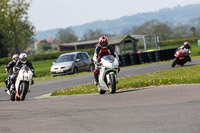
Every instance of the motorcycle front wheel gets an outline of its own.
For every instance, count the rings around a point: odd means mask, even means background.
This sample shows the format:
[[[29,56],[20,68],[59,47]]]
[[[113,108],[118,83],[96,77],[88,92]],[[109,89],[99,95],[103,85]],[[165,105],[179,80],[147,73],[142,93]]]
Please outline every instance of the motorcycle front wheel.
[[[101,94],[105,94],[107,92],[105,90],[101,90],[100,86],[97,86],[98,93]]]
[[[110,89],[110,93],[112,93],[112,94],[116,92],[116,79],[114,74],[112,74],[111,76],[110,74],[111,82],[109,88]]]
[[[20,100],[24,101],[27,93],[29,85],[28,87],[28,83],[22,82],[20,85]]]
[[[172,67],[175,67],[176,63],[177,65],[178,60],[179,59],[175,58],[172,63]]]

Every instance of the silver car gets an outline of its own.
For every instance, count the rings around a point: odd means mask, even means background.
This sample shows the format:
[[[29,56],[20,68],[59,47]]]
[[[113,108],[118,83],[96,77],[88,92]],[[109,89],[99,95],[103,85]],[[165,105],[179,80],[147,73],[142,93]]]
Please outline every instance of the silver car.
[[[57,62],[53,62],[53,65],[51,67],[51,72],[53,76],[61,75],[71,73],[76,73],[80,71],[92,71],[93,67],[92,61],[91,60],[87,52],[71,52],[73,53],[68,53],[60,55],[59,58],[55,61]]]

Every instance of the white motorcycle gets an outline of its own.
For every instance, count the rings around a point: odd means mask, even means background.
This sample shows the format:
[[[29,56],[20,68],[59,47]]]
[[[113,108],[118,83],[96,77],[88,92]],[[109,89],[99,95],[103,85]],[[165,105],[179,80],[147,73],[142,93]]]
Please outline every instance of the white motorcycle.
[[[111,55],[106,55],[108,56],[103,56],[101,59],[101,65],[98,67],[100,68],[99,75],[99,83],[97,89],[98,87],[98,92],[101,94],[105,94],[105,93],[108,89],[111,93],[115,93],[116,92],[116,88],[117,80],[116,80],[118,72],[119,72],[119,63],[117,58],[115,58]]]
[[[25,100],[25,98],[28,91],[29,93],[30,88],[33,75],[33,74],[29,67],[27,66],[23,66],[19,71],[17,78],[16,77],[15,87],[12,85],[11,84],[10,91],[8,94],[10,95],[10,99],[11,101],[18,100],[16,101],[23,100],[21,101]]]

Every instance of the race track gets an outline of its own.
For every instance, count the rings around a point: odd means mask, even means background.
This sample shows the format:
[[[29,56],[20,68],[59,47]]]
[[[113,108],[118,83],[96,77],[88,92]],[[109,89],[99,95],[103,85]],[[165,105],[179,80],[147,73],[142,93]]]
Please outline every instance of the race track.
[[[178,133],[176,132],[185,133],[191,132],[194,133],[198,133],[200,130],[200,117],[199,113],[200,107],[200,84],[163,86],[157,87],[143,88],[136,91],[125,91],[114,94],[108,94],[102,95],[96,94],[92,95],[72,96],[44,99],[35,99],[33,97],[52,92],[54,89],[65,88],[76,85],[91,83],[93,76],[92,74],[87,74],[74,77],[41,82],[36,83],[32,88],[31,91],[27,96],[27,100],[22,102],[12,102],[8,100],[8,97],[2,87],[0,90],[0,133],[17,133],[21,132],[28,133],[46,133],[44,132],[53,133],[61,133],[65,132],[74,133],[100,133],[104,132],[115,133],[120,133],[124,132],[129,133]],[[171,69],[171,62],[167,63],[156,64],[122,69],[119,76],[120,77],[135,75],[163,70]],[[200,63],[200,59],[194,59],[192,63],[188,63],[185,67],[192,65],[196,65]]]
[[[125,91],[120,93],[100,95],[98,94],[93,95],[71,96],[37,100],[33,100],[21,102],[0,102],[0,132],[5,133],[58,133],[100,133],[104,132],[109,133],[152,133],[198,133],[200,130],[200,117],[199,113],[200,107],[200,84],[193,85],[186,85],[166,86],[146,88],[135,91]]]
[[[81,85],[85,84],[92,83],[93,78],[93,74],[91,73],[89,74],[76,76],[65,78],[52,80],[40,82],[35,83],[32,87],[31,89],[31,93],[28,94],[26,100],[30,100],[36,98],[34,97],[39,96],[45,94],[51,93],[55,90],[60,89],[64,89],[69,87]],[[148,65],[137,67],[133,67],[122,69],[121,70],[118,76],[120,79],[120,77],[124,77],[146,73],[155,72],[160,70],[175,69],[179,67],[173,68],[171,66],[171,62],[166,62],[168,63],[164,63]],[[8,95],[4,92],[4,88],[0,88],[0,101],[9,100]],[[184,67],[200,64],[200,59],[193,59],[191,63],[186,63]]]

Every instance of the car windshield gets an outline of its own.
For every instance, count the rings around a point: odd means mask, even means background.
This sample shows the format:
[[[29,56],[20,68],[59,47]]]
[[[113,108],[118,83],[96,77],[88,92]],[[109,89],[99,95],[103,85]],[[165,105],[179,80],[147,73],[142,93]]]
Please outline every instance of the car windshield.
[[[111,55],[106,55],[108,56],[103,56],[103,59],[108,60],[111,64],[114,60],[114,57]]]
[[[74,61],[74,59],[75,55],[73,54],[71,55],[65,55],[61,56],[57,59],[56,63],[67,62]]]

